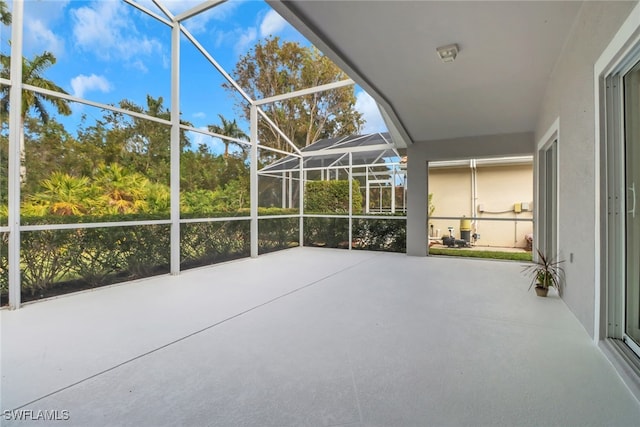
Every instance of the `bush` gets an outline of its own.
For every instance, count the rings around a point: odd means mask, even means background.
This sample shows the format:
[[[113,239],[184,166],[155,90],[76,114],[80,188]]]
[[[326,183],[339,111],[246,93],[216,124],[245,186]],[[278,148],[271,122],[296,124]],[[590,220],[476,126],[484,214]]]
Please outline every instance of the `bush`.
[[[259,233],[258,242],[260,254],[288,248],[296,246],[299,246],[299,218],[295,217],[293,218],[285,218],[263,219],[259,221]]]
[[[305,213],[311,213],[334,214],[349,214],[349,180],[333,180],[331,181],[310,181],[305,184]],[[362,195],[359,188],[359,184],[357,180],[351,180],[352,192],[352,213],[357,214],[362,213]]]
[[[348,238],[349,234],[348,229],[349,223],[348,219],[342,218],[330,218],[309,217],[304,219],[304,244],[308,246],[317,246],[333,248],[348,248]]]
[[[190,268],[212,264],[218,262],[250,256],[250,220],[245,220],[234,221],[202,223],[195,223],[181,224],[181,267]]]
[[[380,251],[397,252],[406,252],[406,220],[400,219],[365,219],[357,218],[353,220],[353,248],[359,249]]]

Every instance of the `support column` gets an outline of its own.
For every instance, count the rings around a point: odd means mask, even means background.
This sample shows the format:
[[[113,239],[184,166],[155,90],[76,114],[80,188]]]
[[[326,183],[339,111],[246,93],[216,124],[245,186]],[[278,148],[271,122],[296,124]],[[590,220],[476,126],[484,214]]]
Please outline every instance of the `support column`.
[[[292,209],[293,205],[293,172],[289,170],[288,175],[288,179],[289,183],[288,190],[288,202],[287,207]]]
[[[170,259],[170,274],[177,275],[180,271],[180,153],[181,149],[180,144],[180,72],[180,27],[178,22],[174,22],[171,37],[171,129],[170,152],[170,198],[171,202],[170,213],[171,222]]]
[[[417,150],[411,150],[411,146],[408,151],[407,178],[408,182],[410,178],[410,187],[407,192],[407,255],[416,256],[424,256],[428,255],[427,233],[428,211],[428,163],[422,158]]]
[[[299,177],[300,177],[299,188],[299,244],[300,247],[304,246],[304,197],[305,191],[306,173],[304,170],[304,159],[302,156],[300,159],[300,170]]]
[[[352,249],[353,233],[353,187],[352,182],[353,178],[352,173],[352,153],[350,152],[348,153],[349,161],[348,179],[349,185],[349,216],[348,225],[349,229],[348,236],[348,249],[350,250]]]
[[[250,156],[250,228],[250,239],[251,257],[255,259],[258,255],[258,177],[257,173],[258,167],[258,114],[256,105],[251,105],[250,110],[250,139],[251,143]]]
[[[370,213],[370,190],[369,175],[369,171],[368,167],[366,168],[365,169],[365,187],[366,191],[365,196],[365,213],[368,214]]]
[[[19,309],[21,304],[20,243],[20,140],[24,131],[21,120],[22,90],[22,67],[23,25],[23,16],[24,4],[23,0],[14,0],[12,12],[12,28],[10,77],[11,83],[10,91],[9,131],[8,176],[8,224],[9,228],[8,249],[8,279],[9,305],[11,309]]]
[[[394,165],[392,174],[391,191],[392,191],[391,196],[391,213],[395,215],[396,209],[396,197],[395,193],[396,187],[396,170]]]
[[[286,204],[286,196],[287,198],[286,189],[286,172],[282,172],[281,175],[281,181],[282,179],[281,188],[282,186],[281,193],[281,206],[283,210],[287,207]]]

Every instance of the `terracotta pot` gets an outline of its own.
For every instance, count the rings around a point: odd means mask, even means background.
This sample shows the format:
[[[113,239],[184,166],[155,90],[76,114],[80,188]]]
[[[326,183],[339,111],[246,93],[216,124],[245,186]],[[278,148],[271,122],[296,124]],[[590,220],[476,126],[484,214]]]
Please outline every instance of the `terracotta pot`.
[[[537,296],[542,297],[546,297],[548,293],[549,289],[548,287],[542,287],[536,286],[535,289]]]

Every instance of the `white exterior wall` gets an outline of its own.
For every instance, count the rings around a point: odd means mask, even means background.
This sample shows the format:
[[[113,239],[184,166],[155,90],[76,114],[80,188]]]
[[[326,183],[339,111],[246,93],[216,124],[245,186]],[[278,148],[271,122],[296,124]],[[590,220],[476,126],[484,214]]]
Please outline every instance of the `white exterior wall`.
[[[477,182],[476,187],[477,193],[475,202],[472,195],[472,170],[470,166],[462,167],[430,167],[429,172],[429,193],[433,194],[434,217],[466,217],[514,219],[533,219],[531,209],[518,213],[514,212],[514,204],[525,202],[532,206],[533,198],[533,173],[531,164],[517,165],[478,165],[476,170]],[[527,244],[525,237],[533,231],[532,221],[501,221],[479,220],[476,224],[472,223],[473,232],[479,233],[481,238],[476,242],[476,246],[503,247],[516,247],[525,248]],[[428,222],[434,226],[434,232],[440,230],[439,236],[448,235],[448,226],[455,227],[455,236],[460,237],[460,220],[441,220],[433,219]],[[481,212],[474,207],[481,204],[486,212]]]
[[[427,165],[429,161],[435,161],[489,158],[494,157],[532,155],[534,147],[533,133],[517,133],[513,134],[490,135],[453,139],[418,142],[410,146],[407,150],[408,161],[407,166],[408,189],[407,202],[407,254],[414,256],[425,256],[427,252],[427,196],[428,192],[427,179]]]
[[[565,260],[566,285],[564,291],[564,300],[588,332],[593,336],[596,269],[596,218],[595,214],[597,206],[596,176],[598,172],[596,164],[594,92],[594,64],[637,2],[584,2],[574,24],[572,31],[548,84],[535,135],[536,142],[545,143],[541,139],[555,121],[559,118],[559,213],[558,222],[559,258]],[[573,253],[573,262],[568,261]]]

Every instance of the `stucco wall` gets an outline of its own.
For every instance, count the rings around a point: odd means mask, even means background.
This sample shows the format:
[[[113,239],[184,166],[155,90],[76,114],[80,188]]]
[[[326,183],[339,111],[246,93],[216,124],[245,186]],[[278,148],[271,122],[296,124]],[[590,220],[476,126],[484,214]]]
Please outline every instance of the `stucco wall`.
[[[413,256],[425,256],[427,252],[427,214],[426,210],[428,189],[427,170],[427,162],[476,158],[488,158],[492,157],[529,155],[533,153],[533,133],[517,133],[512,134],[488,135],[444,140],[426,141],[413,144],[407,150],[408,161],[407,165],[409,194],[407,198],[407,254]]]
[[[584,2],[548,85],[535,134],[537,142],[559,117],[559,217],[558,221],[559,239],[559,257],[565,260],[566,283],[564,295],[565,301],[589,333],[593,335],[595,282],[595,230],[596,192],[594,83],[594,64],[637,2]],[[573,253],[573,262],[568,261]]]
[[[478,165],[477,170],[477,199],[474,204],[472,200],[471,178],[472,170],[469,166],[463,167],[429,168],[429,190],[433,195],[433,203],[435,208],[434,217],[473,216],[479,217],[532,219],[533,215],[531,210],[515,214],[513,208],[515,203],[527,202],[532,206],[533,196],[533,176],[532,165]],[[474,231],[480,234],[481,238],[477,242],[477,246],[508,247],[526,247],[525,234],[532,233],[533,227],[532,222],[523,222],[483,221],[479,220],[474,226]],[[454,226],[456,237],[460,236],[459,221],[433,219],[429,223],[434,225],[434,230],[440,230],[440,235],[447,235],[449,226]],[[474,205],[483,205],[485,212],[480,212]]]

